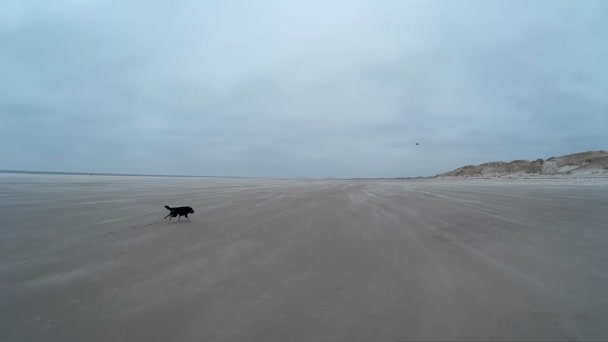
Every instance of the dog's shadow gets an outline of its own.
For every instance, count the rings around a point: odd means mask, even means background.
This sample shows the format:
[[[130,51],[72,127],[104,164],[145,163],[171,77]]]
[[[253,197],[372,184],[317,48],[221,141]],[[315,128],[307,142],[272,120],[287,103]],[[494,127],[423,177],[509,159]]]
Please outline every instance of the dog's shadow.
[[[165,220],[166,224],[170,225],[181,224],[193,224],[192,220],[188,219],[186,219],[182,218],[182,219],[178,221],[179,220]]]

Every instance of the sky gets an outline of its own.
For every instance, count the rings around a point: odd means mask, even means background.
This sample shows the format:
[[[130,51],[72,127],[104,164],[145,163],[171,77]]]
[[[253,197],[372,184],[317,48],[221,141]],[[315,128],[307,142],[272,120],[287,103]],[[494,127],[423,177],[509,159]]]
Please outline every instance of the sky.
[[[512,0],[472,0],[230,1],[2,0],[0,4],[0,169],[261,177],[407,177],[435,175],[464,165],[503,160],[545,158],[590,150],[608,149],[608,1]]]

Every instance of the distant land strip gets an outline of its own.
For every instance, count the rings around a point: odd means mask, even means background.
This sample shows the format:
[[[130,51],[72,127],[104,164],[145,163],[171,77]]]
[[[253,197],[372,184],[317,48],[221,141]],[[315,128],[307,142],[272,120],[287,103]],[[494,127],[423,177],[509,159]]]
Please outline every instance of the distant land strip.
[[[48,171],[41,171],[19,170],[0,170],[0,174],[28,174],[51,175],[79,175],[102,176],[127,176],[150,177],[167,177],[190,178],[249,178],[247,177],[241,177],[219,176],[181,175],[173,175],[151,174],[140,174],[118,173],[109,173],[87,172],[70,172]]]

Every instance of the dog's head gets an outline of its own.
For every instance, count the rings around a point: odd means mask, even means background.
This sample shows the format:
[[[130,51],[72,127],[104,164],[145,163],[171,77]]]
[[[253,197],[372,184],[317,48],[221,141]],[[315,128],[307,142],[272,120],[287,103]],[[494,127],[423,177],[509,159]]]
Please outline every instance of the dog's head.
[[[195,213],[196,212],[192,209],[194,208],[188,207],[187,207],[188,213],[191,214]]]

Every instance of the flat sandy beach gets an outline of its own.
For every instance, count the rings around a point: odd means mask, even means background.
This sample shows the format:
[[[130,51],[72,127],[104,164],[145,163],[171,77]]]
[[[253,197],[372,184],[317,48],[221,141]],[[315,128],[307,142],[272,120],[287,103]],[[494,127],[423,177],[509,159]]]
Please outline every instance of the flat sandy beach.
[[[386,341],[429,340],[608,340],[608,184],[607,180],[502,180],[346,181],[21,175],[0,174],[0,341]],[[163,206],[191,205],[196,211],[190,220],[162,220],[167,213]]]

